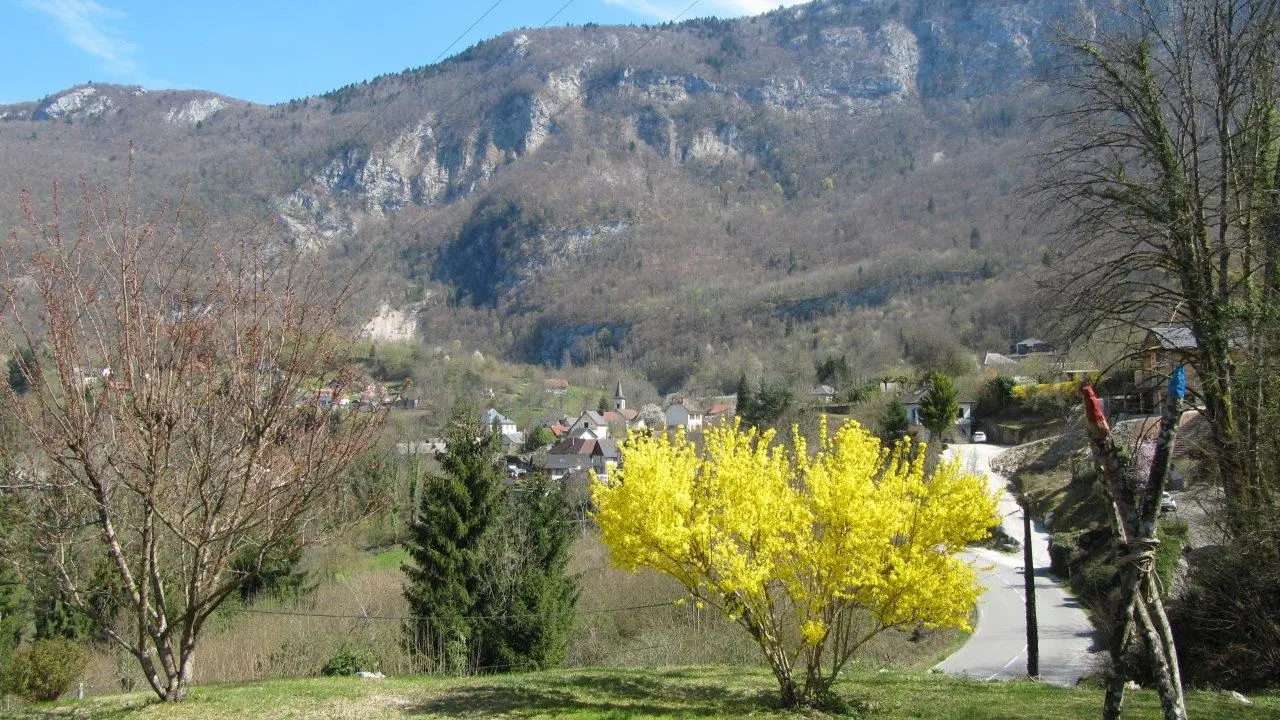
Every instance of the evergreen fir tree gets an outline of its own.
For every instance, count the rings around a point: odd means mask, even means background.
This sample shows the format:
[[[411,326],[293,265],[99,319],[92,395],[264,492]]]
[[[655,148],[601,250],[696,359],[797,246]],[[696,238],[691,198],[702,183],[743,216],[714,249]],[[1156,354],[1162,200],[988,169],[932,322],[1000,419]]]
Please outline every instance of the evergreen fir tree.
[[[740,417],[744,418],[753,416],[754,412],[752,396],[745,373],[741,374],[736,387],[736,405],[735,414]]]
[[[60,638],[76,641],[85,641],[93,638],[97,633],[97,625],[89,615],[70,604],[64,592],[59,588],[50,584],[39,588],[36,592],[33,610],[35,635],[36,640]]]
[[[6,666],[13,652],[20,643],[27,620],[27,596],[22,581],[7,563],[0,563],[0,670]],[[6,509],[0,500],[0,540],[5,541],[0,547],[9,547],[11,528]]]
[[[919,412],[921,424],[929,431],[931,441],[936,449],[948,430],[953,426],[958,418],[960,410],[956,388],[948,376],[932,371],[927,377],[928,389],[921,401]]]
[[[8,382],[16,394],[23,395],[30,389],[32,380],[39,378],[39,368],[38,359],[35,352],[30,347],[22,347],[15,356],[8,359],[7,366]]]
[[[487,604],[482,594],[486,582],[488,538],[502,517],[504,506],[500,436],[481,426],[477,411],[466,404],[454,408],[445,434],[446,450],[438,456],[443,473],[427,479],[421,491],[420,511],[412,527],[408,549],[412,562],[403,566],[409,582],[404,592],[415,620],[410,621],[411,649],[432,657],[445,671],[460,672],[471,666],[479,623],[475,619]]]
[[[880,422],[879,435],[882,442],[887,445],[892,445],[911,433],[905,406],[900,401],[895,399],[886,411]]]
[[[794,398],[791,392],[784,384],[777,382],[766,382],[762,380],[758,391],[750,395],[750,402],[743,408],[740,398],[737,413],[744,425],[764,429],[776,423],[791,406]]]
[[[556,667],[563,661],[572,628],[579,589],[579,577],[565,575],[576,530],[571,522],[568,502],[562,485],[542,472],[530,478],[516,494],[515,503],[501,534],[508,542],[510,559],[495,558],[498,565],[510,569],[507,573],[491,573],[501,586],[487,596],[497,603],[485,614],[491,617],[482,636],[481,667],[505,670],[538,670]]]

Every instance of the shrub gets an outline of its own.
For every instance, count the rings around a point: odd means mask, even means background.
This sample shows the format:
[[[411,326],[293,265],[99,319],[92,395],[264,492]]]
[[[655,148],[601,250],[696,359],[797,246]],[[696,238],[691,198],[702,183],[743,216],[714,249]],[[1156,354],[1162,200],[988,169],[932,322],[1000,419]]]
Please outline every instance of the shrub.
[[[1085,564],[1081,571],[1073,576],[1073,588],[1085,600],[1096,602],[1104,602],[1111,590],[1118,586],[1118,571],[1117,567],[1104,559],[1099,559]]]
[[[1273,549],[1280,538],[1272,531],[1257,534],[1266,545],[1253,545],[1256,539],[1244,540],[1232,539],[1222,546],[1204,548],[1191,554],[1186,591],[1171,607],[1171,621],[1186,682],[1248,692],[1274,687],[1280,672],[1280,572],[1280,561]]]
[[[36,641],[18,649],[14,654],[10,664],[0,679],[0,689],[6,694],[16,695],[33,702],[50,701],[55,700],[71,686],[82,674],[91,659],[88,651],[74,642],[63,638]]]
[[[941,463],[926,477],[923,453],[913,455],[906,439],[886,451],[879,440],[853,421],[831,435],[822,419],[812,455],[797,431],[790,449],[774,444],[774,431],[744,430],[738,422],[706,431],[701,450],[681,434],[635,437],[624,444],[624,469],[593,485],[597,524],[616,564],[624,570],[652,569],[677,579],[695,601],[708,601],[745,628],[764,652],[779,684],[783,705],[820,703],[848,660],[881,630],[965,626],[980,591],[973,569],[953,556],[969,543],[984,538],[996,518],[995,503],[982,479],[961,472],[958,461]]]
[[[361,671],[376,672],[379,668],[379,660],[376,654],[365,648],[344,647],[332,656],[320,672],[326,676],[349,676]]]

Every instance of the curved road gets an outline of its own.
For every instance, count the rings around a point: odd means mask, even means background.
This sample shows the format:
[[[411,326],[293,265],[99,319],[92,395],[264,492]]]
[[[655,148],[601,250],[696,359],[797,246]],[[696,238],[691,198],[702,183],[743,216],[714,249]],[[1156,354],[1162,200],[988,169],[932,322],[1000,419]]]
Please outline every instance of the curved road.
[[[935,668],[944,672],[987,680],[1012,679],[1026,677],[1026,633],[1022,552],[1007,554],[984,549],[974,549],[967,554],[979,566],[979,578],[988,588],[978,601],[978,619],[975,631],[966,644]],[[1041,680],[1057,684],[1072,685],[1095,668],[1096,660],[1093,649],[1094,631],[1085,613],[1065,585],[1049,576],[1048,537],[1042,525],[1035,523],[1032,541],[1038,618]],[[1022,512],[1007,491],[1005,478],[990,471],[990,460],[1006,448],[982,444],[956,445],[949,452],[958,452],[966,470],[986,476],[993,489],[1001,493],[999,508],[1005,532],[1022,541]]]

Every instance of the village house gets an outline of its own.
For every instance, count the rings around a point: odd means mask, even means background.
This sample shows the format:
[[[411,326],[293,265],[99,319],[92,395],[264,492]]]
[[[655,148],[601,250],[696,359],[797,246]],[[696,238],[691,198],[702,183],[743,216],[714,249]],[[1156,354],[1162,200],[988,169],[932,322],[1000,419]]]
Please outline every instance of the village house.
[[[639,416],[638,412],[626,407],[626,399],[620,381],[616,386],[615,394],[613,400],[613,409],[600,414],[606,424],[617,431],[628,430],[640,430],[645,428],[645,423]]]
[[[905,409],[909,423],[913,425],[921,425],[920,408],[924,398],[928,392],[928,388],[921,388],[901,400]],[[963,397],[957,397],[959,408],[956,420],[956,425],[967,433],[972,420],[974,401]]]
[[[524,434],[518,431],[515,422],[492,408],[488,408],[481,417],[482,425],[486,428],[495,428],[503,438],[505,445],[509,448],[518,448],[524,444]]]
[[[110,369],[106,367],[101,368],[89,366],[87,367],[78,368],[78,372],[80,384],[85,387],[99,383],[105,383],[110,374]]]
[[[1019,361],[1006,355],[995,352],[987,352],[983,354],[982,365],[984,370],[990,369],[999,372],[1016,372],[1020,365]]]
[[[1142,395],[1145,409],[1153,411],[1162,405],[1165,386],[1174,369],[1179,365],[1184,365],[1188,389],[1193,393],[1199,388],[1199,380],[1194,365],[1198,349],[1198,343],[1191,326],[1181,323],[1163,323],[1149,329],[1143,341],[1138,369],[1135,373],[1134,382],[1137,392]],[[1229,351],[1234,357],[1245,344],[1244,338],[1238,333],[1234,333],[1229,339]]]
[[[561,440],[548,451],[545,461],[545,467],[553,480],[559,480],[572,473],[593,470],[599,475],[606,476],[619,462],[621,457],[616,440],[606,438],[600,439],[581,437],[568,437]]]
[[[415,386],[408,386],[400,395],[400,404],[403,409],[417,409],[420,403],[421,393]]]
[[[812,389],[809,393],[810,398],[814,404],[825,405],[833,402],[836,394],[836,390],[829,385],[821,384]]]
[[[688,398],[681,397],[666,407],[665,415],[667,428],[682,427],[689,432],[698,432],[702,431],[704,416]]]
[[[532,424],[533,427],[544,428],[550,430],[557,439],[563,436],[568,432],[570,422],[561,415],[555,414],[550,414],[539,417]]]
[[[1047,341],[1035,338],[1028,338],[1015,344],[1014,349],[1014,354],[1020,356],[1038,353],[1044,353],[1053,351],[1052,345]]]
[[[569,426],[568,435],[575,438],[604,439],[609,437],[609,430],[608,423],[602,414],[594,411],[585,411]]]
[[[447,448],[446,442],[442,438],[436,437],[432,437],[425,440],[400,442],[396,443],[395,447],[397,454],[404,455],[434,455],[446,452]]]
[[[570,385],[565,379],[549,378],[544,381],[544,388],[547,393],[558,396],[566,394]]]
[[[703,426],[709,426],[732,422],[736,408],[736,397],[734,403],[722,401],[713,402],[703,415]]]

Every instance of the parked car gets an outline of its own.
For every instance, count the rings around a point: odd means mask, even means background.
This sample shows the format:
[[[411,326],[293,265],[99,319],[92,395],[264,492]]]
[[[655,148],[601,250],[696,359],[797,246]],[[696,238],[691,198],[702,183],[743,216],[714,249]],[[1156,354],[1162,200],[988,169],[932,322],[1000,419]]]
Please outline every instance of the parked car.
[[[1163,492],[1160,501],[1160,512],[1177,512],[1177,503],[1176,501],[1169,492]]]
[[[971,440],[975,443],[982,443],[988,441],[985,432],[981,431],[975,431],[972,435]]]

